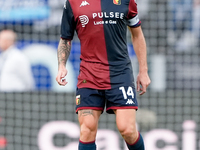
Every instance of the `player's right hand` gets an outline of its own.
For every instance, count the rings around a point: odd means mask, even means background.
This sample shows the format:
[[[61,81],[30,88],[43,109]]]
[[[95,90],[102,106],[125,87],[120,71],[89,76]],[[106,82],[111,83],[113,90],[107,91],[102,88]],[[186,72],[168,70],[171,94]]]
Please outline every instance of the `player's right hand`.
[[[68,83],[66,80],[67,79],[64,79],[68,72],[66,68],[64,67],[61,68],[60,67],[57,75],[56,80],[57,81],[59,85],[64,86]]]

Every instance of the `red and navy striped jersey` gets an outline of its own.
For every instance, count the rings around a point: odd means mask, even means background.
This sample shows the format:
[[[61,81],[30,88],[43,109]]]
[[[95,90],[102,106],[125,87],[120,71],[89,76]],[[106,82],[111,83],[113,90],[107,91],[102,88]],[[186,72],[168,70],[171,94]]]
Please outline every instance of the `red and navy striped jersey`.
[[[127,26],[134,27],[140,26],[140,21],[138,15],[137,9],[137,5],[134,0],[67,0],[65,3],[63,12],[61,28],[61,38],[66,39],[72,40],[74,35],[74,31],[76,31],[81,45],[81,53],[80,57],[81,61],[80,68],[80,73],[78,79],[78,88],[86,87],[90,88],[101,89],[109,89],[119,82],[122,82],[118,79],[118,75],[123,73],[127,66],[130,70],[131,66],[127,48],[126,36],[127,30]]]

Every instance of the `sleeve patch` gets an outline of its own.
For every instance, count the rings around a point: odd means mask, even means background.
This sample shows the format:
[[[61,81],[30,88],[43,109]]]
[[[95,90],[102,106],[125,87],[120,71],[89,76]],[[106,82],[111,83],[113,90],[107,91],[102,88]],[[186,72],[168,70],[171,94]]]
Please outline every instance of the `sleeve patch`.
[[[129,26],[133,26],[137,25],[140,21],[138,15],[137,15],[133,18],[128,20],[128,24]]]

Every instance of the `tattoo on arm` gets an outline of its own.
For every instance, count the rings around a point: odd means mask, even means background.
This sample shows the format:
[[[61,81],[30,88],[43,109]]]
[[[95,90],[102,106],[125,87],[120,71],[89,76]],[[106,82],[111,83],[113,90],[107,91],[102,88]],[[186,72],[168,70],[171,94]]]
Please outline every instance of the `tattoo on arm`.
[[[93,115],[93,110],[80,110],[79,113],[80,111],[79,116],[82,116]]]
[[[65,65],[70,54],[71,48],[71,41],[63,39],[60,39],[60,41],[58,47],[57,55],[58,59],[58,65],[62,64]]]

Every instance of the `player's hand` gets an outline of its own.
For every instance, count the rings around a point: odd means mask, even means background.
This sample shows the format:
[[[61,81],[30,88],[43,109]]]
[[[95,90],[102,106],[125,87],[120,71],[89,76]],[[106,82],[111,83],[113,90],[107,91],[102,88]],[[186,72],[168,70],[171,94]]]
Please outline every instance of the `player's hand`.
[[[64,79],[68,72],[66,68],[65,67],[61,67],[61,69],[60,67],[57,75],[56,80],[57,81],[59,85],[64,86],[68,83],[66,80],[67,79]]]
[[[144,72],[146,73],[139,73],[137,77],[137,91],[141,93],[138,94],[142,95],[147,92],[146,91],[146,90],[149,85],[151,82],[150,77],[149,79],[148,73]]]

